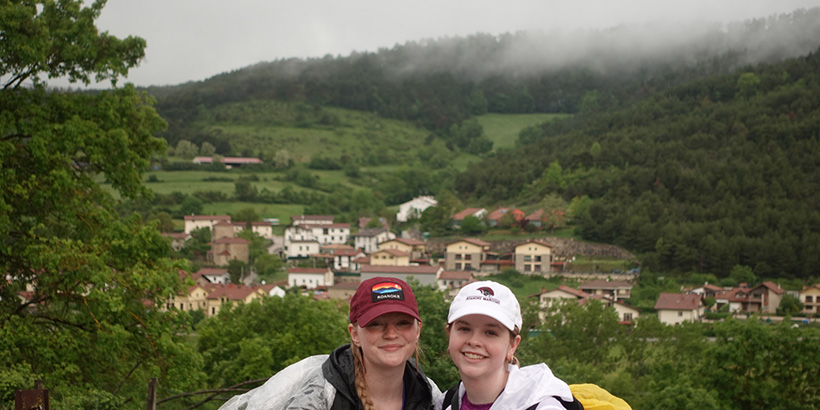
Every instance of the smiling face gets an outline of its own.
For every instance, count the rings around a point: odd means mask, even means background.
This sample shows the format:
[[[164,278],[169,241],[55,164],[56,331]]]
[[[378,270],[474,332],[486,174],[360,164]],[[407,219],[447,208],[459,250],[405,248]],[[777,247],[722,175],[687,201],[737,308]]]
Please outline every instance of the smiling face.
[[[502,381],[506,383],[508,357],[512,357],[520,341],[520,336],[511,337],[511,332],[498,321],[485,315],[468,315],[458,319],[448,327],[449,339],[449,345],[448,350],[453,361],[459,370],[462,380],[474,379]]]
[[[404,365],[414,352],[420,335],[421,324],[414,317],[403,313],[388,313],[375,318],[363,327],[353,324],[349,324],[349,330],[353,344],[362,348],[365,370],[378,369],[387,370]]]

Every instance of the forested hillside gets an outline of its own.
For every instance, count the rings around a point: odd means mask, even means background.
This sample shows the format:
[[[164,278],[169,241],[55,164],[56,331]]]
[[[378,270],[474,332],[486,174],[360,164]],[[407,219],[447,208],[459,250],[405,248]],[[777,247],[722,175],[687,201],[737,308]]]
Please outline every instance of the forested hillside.
[[[527,202],[556,191],[566,199],[575,198],[578,229],[586,239],[618,244],[645,255],[645,262],[661,271],[692,270],[726,275],[735,264],[751,266],[760,277],[815,277],[820,256],[820,197],[820,52],[807,57],[741,70],[729,75],[711,77],[673,88],[636,104],[604,113],[583,115],[562,122],[544,125],[540,139],[528,134],[531,143],[514,152],[502,154],[472,167],[457,178],[456,191],[480,203],[507,201]]]
[[[412,121],[432,131],[458,148],[466,148],[470,141],[459,141],[451,134],[451,127],[469,117],[487,112],[506,113],[573,113],[615,106],[641,99],[667,87],[705,76],[725,73],[745,65],[804,55],[816,48],[820,37],[820,8],[721,26],[713,25],[677,27],[639,26],[621,26],[606,30],[567,33],[551,32],[517,32],[498,36],[478,34],[472,36],[410,42],[379,51],[309,60],[291,59],[264,63],[216,76],[206,81],[148,90],[158,98],[157,110],[169,123],[169,129],[163,134],[171,145],[182,139],[199,144],[206,141],[224,149],[219,154],[230,154],[229,142],[196,126],[196,122],[210,109],[229,102],[260,100],[294,101],[373,112],[385,117]]]

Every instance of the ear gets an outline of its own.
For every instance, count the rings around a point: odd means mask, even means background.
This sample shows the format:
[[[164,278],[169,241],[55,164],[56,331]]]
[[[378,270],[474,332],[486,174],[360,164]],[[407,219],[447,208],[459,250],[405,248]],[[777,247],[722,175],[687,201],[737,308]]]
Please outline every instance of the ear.
[[[510,352],[510,356],[514,355],[519,345],[521,340],[521,336],[520,335],[516,335],[514,339],[511,340],[511,345],[509,351]]]
[[[348,325],[348,329],[353,345],[357,346],[361,346],[357,330],[358,330],[358,326],[351,323],[351,324]]]

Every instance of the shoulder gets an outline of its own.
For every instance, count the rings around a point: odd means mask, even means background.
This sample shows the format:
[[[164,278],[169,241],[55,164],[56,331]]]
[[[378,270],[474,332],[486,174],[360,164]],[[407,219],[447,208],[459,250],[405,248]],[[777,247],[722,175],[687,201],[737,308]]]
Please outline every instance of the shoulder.
[[[335,396],[335,390],[324,378],[321,371],[321,365],[327,358],[327,354],[309,357],[287,367],[268,379],[266,383],[246,393],[233,397],[220,408],[220,410],[234,410],[245,409],[249,410],[275,408],[294,408],[294,405],[317,409],[329,408]]]

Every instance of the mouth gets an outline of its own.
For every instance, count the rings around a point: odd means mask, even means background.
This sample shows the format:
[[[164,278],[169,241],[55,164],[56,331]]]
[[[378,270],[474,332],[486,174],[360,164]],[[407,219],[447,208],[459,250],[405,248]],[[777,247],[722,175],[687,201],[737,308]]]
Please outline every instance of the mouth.
[[[480,360],[485,358],[485,356],[474,353],[468,352],[462,352],[462,355],[469,359],[474,360]]]
[[[394,352],[402,349],[402,346],[400,345],[385,345],[387,346],[382,346],[381,349],[382,349],[389,352]]]

